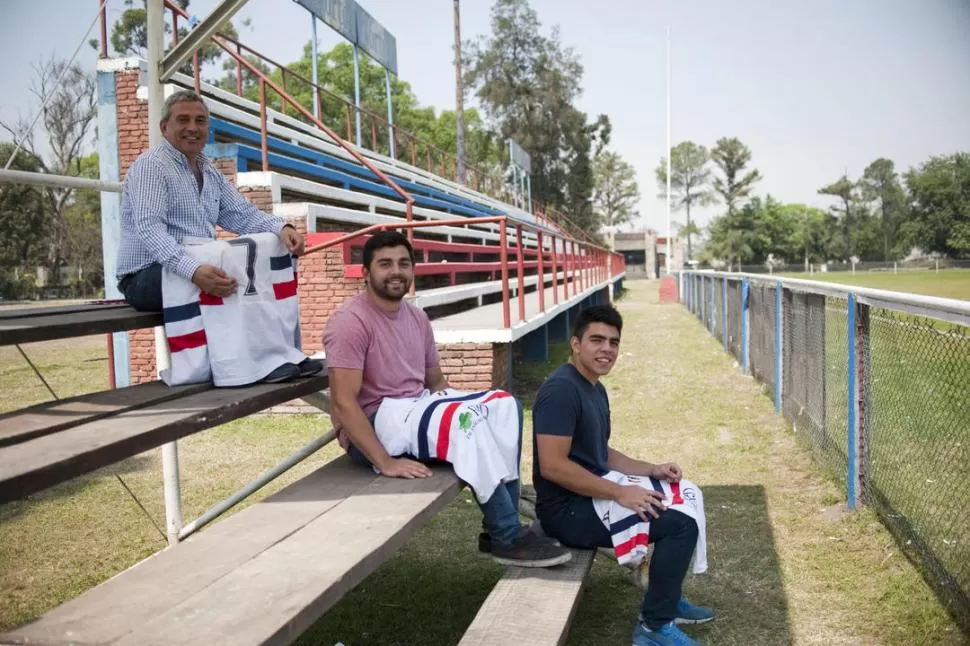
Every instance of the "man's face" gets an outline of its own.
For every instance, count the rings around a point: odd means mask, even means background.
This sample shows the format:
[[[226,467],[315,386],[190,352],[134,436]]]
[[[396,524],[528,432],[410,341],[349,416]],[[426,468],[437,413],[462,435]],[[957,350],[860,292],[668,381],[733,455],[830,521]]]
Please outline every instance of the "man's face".
[[[364,276],[370,287],[376,295],[388,300],[400,300],[407,294],[413,281],[414,271],[412,263],[407,250],[404,246],[378,248],[374,253],[369,268],[364,269]]]
[[[617,358],[620,341],[620,334],[616,327],[604,323],[594,322],[589,325],[582,338],[572,337],[571,342],[572,351],[579,363],[586,371],[599,377],[607,375],[612,368]]]
[[[204,148],[208,134],[208,119],[205,107],[199,101],[180,101],[171,106],[169,120],[161,122],[161,131],[166,140],[177,149],[191,159],[200,153]]]

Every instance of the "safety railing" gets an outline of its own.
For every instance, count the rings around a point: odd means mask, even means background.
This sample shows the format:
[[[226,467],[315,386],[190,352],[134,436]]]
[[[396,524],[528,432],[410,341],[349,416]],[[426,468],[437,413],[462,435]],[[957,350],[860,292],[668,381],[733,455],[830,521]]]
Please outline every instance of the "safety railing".
[[[970,515],[970,416],[970,302],[797,279],[779,279],[763,275],[689,271],[678,274],[680,300],[739,363],[742,370],[766,385],[776,407],[821,465],[844,482],[848,506],[871,505],[965,631],[970,629]]]
[[[529,251],[523,243],[523,230],[529,230],[535,233],[536,246],[532,253],[536,256],[537,294],[540,313],[546,313],[545,284],[548,271],[551,276],[553,305],[558,305],[560,293],[559,274],[564,274],[561,289],[563,302],[570,299],[570,277],[572,298],[597,285],[604,283],[621,274],[624,266],[622,255],[610,252],[602,247],[549,233],[542,228],[514,221],[514,236],[509,230],[509,218],[505,216],[491,216],[469,219],[414,221],[405,223],[375,224],[305,249],[308,254],[339,246],[375,232],[396,229],[410,230],[427,227],[480,225],[491,223],[498,224],[499,243],[498,248],[500,277],[502,285],[503,328],[512,327],[509,270],[510,241],[514,240],[518,316],[519,322],[525,322],[525,285],[526,271],[525,258]],[[416,288],[412,282],[412,295]]]

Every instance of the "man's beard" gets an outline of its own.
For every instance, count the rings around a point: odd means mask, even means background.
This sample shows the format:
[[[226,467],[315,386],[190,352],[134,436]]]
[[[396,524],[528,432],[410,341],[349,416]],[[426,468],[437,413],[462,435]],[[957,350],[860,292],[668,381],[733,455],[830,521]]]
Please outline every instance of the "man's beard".
[[[411,281],[402,277],[395,277],[379,283],[372,283],[372,287],[379,296],[388,300],[397,301],[403,299],[410,289]],[[397,287],[390,285],[391,281],[401,280],[401,286]]]

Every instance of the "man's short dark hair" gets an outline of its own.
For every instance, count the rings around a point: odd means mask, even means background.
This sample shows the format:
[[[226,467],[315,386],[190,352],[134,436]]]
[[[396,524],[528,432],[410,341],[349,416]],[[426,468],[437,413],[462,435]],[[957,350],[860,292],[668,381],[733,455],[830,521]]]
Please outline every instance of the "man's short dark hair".
[[[373,257],[375,251],[382,248],[389,248],[401,246],[406,247],[410,259],[413,264],[414,260],[414,255],[412,246],[406,237],[401,233],[397,231],[379,231],[369,238],[364,246],[363,255],[363,267],[369,270]]]
[[[573,325],[573,335],[581,340],[589,327],[593,323],[603,323],[615,327],[619,334],[622,330],[623,321],[620,313],[611,305],[597,305],[582,310]]]

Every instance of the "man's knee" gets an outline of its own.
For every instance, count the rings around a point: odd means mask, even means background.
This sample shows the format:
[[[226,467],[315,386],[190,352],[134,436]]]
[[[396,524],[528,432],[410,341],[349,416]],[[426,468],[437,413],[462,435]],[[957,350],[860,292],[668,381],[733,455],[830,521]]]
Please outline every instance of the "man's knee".
[[[692,542],[696,541],[699,535],[699,529],[696,520],[692,517],[686,514],[676,510],[668,509],[665,513],[668,517],[668,522],[674,524],[669,534],[682,538]]]

